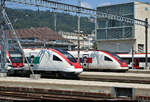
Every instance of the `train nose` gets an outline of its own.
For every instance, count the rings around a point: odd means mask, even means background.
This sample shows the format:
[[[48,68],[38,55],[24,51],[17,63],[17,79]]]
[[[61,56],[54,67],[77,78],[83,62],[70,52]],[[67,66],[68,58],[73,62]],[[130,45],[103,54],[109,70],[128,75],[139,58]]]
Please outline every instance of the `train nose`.
[[[82,66],[78,63],[72,63],[74,67],[74,68],[78,69],[82,69]]]
[[[75,74],[79,74],[84,71],[83,70],[82,68],[80,69],[76,69]]]
[[[121,63],[121,67],[128,67],[128,64],[124,61],[122,62]]]

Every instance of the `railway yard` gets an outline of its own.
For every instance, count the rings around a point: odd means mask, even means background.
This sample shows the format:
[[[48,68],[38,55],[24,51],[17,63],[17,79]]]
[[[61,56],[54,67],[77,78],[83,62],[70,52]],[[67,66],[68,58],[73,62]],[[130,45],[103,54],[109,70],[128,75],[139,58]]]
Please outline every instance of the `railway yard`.
[[[122,101],[127,102],[125,101],[132,102],[149,102],[150,100],[150,78],[149,71],[143,71],[145,70],[135,72],[137,71],[134,70],[128,70],[130,71],[124,73],[116,72],[84,72],[79,75],[80,79],[79,80],[63,79],[54,79],[48,78],[50,79],[40,78],[14,77],[10,76],[4,77],[1,76],[0,81],[0,100],[10,100],[8,101],[14,100],[19,102],[20,101],[34,101],[36,100],[37,102],[53,100],[58,101],[82,101],[80,100],[85,101],[90,100],[91,102],[94,101],[98,101],[115,102]]]
[[[150,102],[150,54],[148,36],[150,15],[147,15],[150,7],[149,3],[141,3],[136,1],[121,4],[109,5],[103,8],[103,6],[90,8],[80,0],[77,0],[71,3],[64,0],[1,0],[1,26],[0,67],[0,102],[47,102],[51,101],[70,102],[79,101],[88,102],[86,101],[95,102]],[[18,9],[17,14],[12,13],[12,17],[7,15],[8,11],[6,7],[14,3],[17,7],[21,4],[23,7],[30,6],[37,8],[36,12],[30,14],[28,10],[23,11]],[[35,24],[35,26],[27,23],[29,22]],[[38,30],[34,29],[34,27],[40,27]],[[87,0],[88,4],[90,4],[91,0]],[[54,24],[46,24],[49,22],[53,22]],[[98,1],[94,3],[98,6]],[[28,7],[33,11],[34,11],[32,7]],[[24,18],[19,18],[21,14]],[[61,12],[64,16],[60,17]],[[33,17],[34,13],[37,20]],[[24,24],[26,19],[27,25]],[[63,27],[60,26],[59,22],[61,23]],[[17,26],[13,26],[15,22]],[[17,29],[19,28],[23,28],[23,30]],[[42,16],[51,14],[49,16]],[[20,10],[23,14],[19,13]],[[43,17],[44,21],[41,22]],[[142,6],[136,6],[142,4]],[[64,25],[62,21],[65,21]],[[86,29],[84,31],[84,25]],[[26,30],[25,28],[31,28]],[[36,23],[32,22],[35,20]],[[69,17],[74,17],[69,19]],[[54,27],[50,26],[54,25]],[[88,27],[90,27],[90,31]]]

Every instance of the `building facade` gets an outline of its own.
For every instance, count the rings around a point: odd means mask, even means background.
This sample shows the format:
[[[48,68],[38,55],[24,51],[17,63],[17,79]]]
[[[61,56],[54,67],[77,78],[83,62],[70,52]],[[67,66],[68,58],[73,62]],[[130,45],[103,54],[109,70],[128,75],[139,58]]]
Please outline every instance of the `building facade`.
[[[136,53],[140,53],[145,52],[145,26],[138,25],[134,23],[121,22],[121,21],[106,19],[108,18],[97,18],[97,30],[96,39],[98,42],[98,49],[103,50],[111,51],[112,52],[127,53],[131,53],[133,47]],[[120,16],[125,17],[127,17],[133,19],[137,19],[145,21],[145,17],[146,18],[150,19],[150,4],[145,3],[136,1],[132,2],[119,4],[110,5],[97,7],[97,11]],[[150,41],[148,41],[148,52],[150,52]],[[148,39],[150,39],[150,35],[149,34]],[[150,29],[148,29],[148,32],[150,32]]]
[[[60,31],[57,33],[63,37],[63,38],[67,39],[67,40],[75,45],[76,45],[76,49],[78,49],[78,39],[80,42],[80,49],[92,49],[93,45],[94,37],[95,39],[95,34],[94,33],[90,34],[80,34],[79,36],[79,40],[78,37],[78,33],[70,32],[66,32]]]
[[[72,43],[67,41],[68,40],[64,38],[57,33],[51,29],[47,27],[39,27],[39,28],[17,29],[15,29],[15,31],[20,41],[22,46],[24,47],[22,48],[58,48],[66,50],[71,49],[69,48],[74,49],[75,47],[76,46]],[[18,46],[18,44],[16,44],[16,40],[15,40],[14,36],[12,36],[11,32],[8,31],[7,33],[8,35],[8,44],[11,46],[16,46],[14,45]],[[2,34],[0,30],[0,35]]]

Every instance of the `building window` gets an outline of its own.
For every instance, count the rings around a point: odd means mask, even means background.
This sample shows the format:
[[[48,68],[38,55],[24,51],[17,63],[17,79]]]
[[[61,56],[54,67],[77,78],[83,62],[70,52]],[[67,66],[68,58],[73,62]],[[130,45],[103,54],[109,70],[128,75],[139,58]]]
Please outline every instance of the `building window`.
[[[109,40],[116,39],[122,39],[133,38],[134,32],[134,24],[129,23],[125,22],[118,21],[116,20],[112,20],[105,18],[97,18],[98,27],[97,31],[97,35],[96,35],[97,40],[104,40],[111,39]],[[98,7],[97,10],[98,12],[102,12],[114,15],[118,15],[123,17],[127,17],[133,19],[134,19],[134,3],[124,3],[126,4],[122,4],[106,6]]]
[[[145,11],[148,11],[149,10],[146,6],[145,9]]]
[[[138,52],[144,52],[144,44],[138,44]]]

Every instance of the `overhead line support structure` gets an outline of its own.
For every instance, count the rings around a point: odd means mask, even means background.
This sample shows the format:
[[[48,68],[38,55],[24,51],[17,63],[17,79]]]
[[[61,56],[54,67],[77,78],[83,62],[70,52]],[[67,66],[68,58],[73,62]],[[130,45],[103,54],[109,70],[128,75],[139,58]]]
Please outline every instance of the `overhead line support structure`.
[[[12,36],[14,36],[17,42],[17,43],[23,54],[24,56],[24,52],[18,37],[10,21],[8,16],[7,15],[6,11],[5,10],[5,4],[6,0],[1,0],[1,14],[2,22],[1,27],[3,34],[2,35],[2,39],[3,43],[2,41],[2,47],[1,52],[5,53],[1,56],[4,57],[0,59],[3,60],[4,58],[4,61],[2,61],[1,70],[1,72],[7,72],[7,69],[5,68],[6,66],[6,50],[8,49],[6,49],[8,45],[6,41],[3,41],[7,39],[6,33],[5,29],[6,31],[6,27],[8,27],[8,28],[11,32]],[[34,76],[34,73],[31,67],[30,66],[28,61],[26,57],[25,58],[26,62],[27,61],[29,68],[29,69]]]
[[[78,36],[77,34],[78,42],[78,61],[80,64],[80,9],[77,10],[79,10],[78,13]],[[78,0],[78,5],[80,8],[81,3],[80,0]]]
[[[42,7],[47,8],[55,9],[60,10],[66,11],[70,12],[77,13],[85,15],[94,16],[94,17],[97,16],[97,18],[105,18],[119,21],[128,23],[135,24],[139,25],[144,26],[146,25],[145,21],[136,19],[126,18],[128,17],[119,16],[111,14],[100,12],[99,12],[94,9],[87,8],[79,6],[67,4],[54,1],[46,0],[6,0],[9,2],[14,2],[16,3],[29,5]],[[148,26],[150,26],[149,24]]]
[[[6,58],[7,44],[7,35],[6,28],[7,30],[6,24],[3,17],[2,16],[2,12],[1,13],[1,27],[2,31],[1,40],[1,60],[0,58],[1,62],[1,66],[0,67],[1,67],[0,72],[2,73],[6,73],[7,72],[6,67],[6,60],[7,62]],[[1,0],[1,8],[0,9],[3,10],[5,7],[5,0]]]

